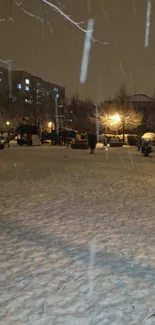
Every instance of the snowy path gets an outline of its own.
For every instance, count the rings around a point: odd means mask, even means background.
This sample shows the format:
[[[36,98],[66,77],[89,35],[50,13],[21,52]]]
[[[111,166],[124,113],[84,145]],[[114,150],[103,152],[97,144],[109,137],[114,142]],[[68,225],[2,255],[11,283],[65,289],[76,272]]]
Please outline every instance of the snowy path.
[[[147,318],[155,309],[155,180],[155,157],[149,158],[144,158],[133,148],[109,149],[107,153],[98,149],[95,156],[89,155],[87,151],[74,151],[70,149],[45,147],[37,148],[18,148],[14,147],[0,152],[0,294],[0,325],[74,325],[98,325],[155,324],[155,317]]]

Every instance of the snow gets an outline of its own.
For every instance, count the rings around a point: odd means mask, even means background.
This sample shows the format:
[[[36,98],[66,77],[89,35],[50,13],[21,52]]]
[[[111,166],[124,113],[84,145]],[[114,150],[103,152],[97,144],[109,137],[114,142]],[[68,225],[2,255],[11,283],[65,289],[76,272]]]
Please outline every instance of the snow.
[[[14,145],[11,149],[6,148],[0,152],[0,280],[0,319],[2,325],[78,325],[155,324],[154,310],[155,292],[155,229],[154,214],[155,178],[154,173],[155,157],[145,158],[135,149],[127,147],[119,148],[108,148],[108,153],[100,147],[96,151],[95,155],[89,155],[87,151],[83,151],[47,146],[28,148],[18,148]]]

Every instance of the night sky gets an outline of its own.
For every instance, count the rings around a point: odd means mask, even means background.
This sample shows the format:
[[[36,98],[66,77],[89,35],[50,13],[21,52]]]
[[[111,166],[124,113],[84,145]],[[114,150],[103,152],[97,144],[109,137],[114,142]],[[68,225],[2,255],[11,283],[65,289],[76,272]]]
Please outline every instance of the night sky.
[[[77,90],[81,98],[91,98],[94,100],[104,100],[114,95],[119,88],[121,84],[125,83],[129,93],[144,93],[151,96],[155,88],[155,44],[154,40],[155,34],[155,2],[152,2],[150,37],[149,47],[145,49],[144,44],[146,13],[147,0],[59,0],[65,6],[63,9],[66,14],[70,14],[72,19],[78,22],[83,20],[82,28],[87,28],[88,18],[93,18],[95,21],[94,37],[99,40],[109,42],[109,45],[102,45],[93,43],[90,58],[87,82],[82,87],[79,83],[80,75],[80,70],[85,34],[47,6],[48,19],[53,27],[53,34],[47,24],[42,24],[39,20],[30,17],[25,14],[13,3],[12,8],[12,16],[15,22],[0,23],[0,36],[1,40],[0,53],[0,59],[9,59],[15,56],[15,60],[13,64],[13,69],[25,70],[35,75],[66,87],[66,92],[68,96],[74,95]],[[22,7],[40,17],[44,17],[44,7],[39,0],[24,0]],[[0,0],[0,19],[4,18],[8,19],[9,14],[10,0]]]

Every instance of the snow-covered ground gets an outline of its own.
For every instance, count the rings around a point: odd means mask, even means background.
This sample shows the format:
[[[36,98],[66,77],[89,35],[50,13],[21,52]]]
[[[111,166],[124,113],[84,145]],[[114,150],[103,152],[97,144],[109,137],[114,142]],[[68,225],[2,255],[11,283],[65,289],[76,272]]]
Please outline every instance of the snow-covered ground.
[[[87,151],[81,151],[57,147],[45,146],[36,148],[22,148],[14,147],[0,151],[0,324],[5,325],[94,325],[155,324],[155,318],[152,314],[155,310],[155,157],[145,158],[133,148],[110,148],[106,151],[98,148],[95,155],[89,155]]]

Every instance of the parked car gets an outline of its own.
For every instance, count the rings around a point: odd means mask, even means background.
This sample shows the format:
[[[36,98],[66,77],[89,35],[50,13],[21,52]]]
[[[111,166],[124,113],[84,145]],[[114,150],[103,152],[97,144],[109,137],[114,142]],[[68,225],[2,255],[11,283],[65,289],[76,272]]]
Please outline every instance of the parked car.
[[[114,137],[110,139],[110,147],[122,147],[123,145],[123,141],[121,141],[119,137]]]
[[[0,140],[0,150],[4,149],[4,145]]]
[[[151,141],[154,146],[155,144],[155,133],[146,133],[142,136],[142,140],[149,141]]]

